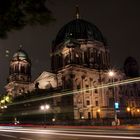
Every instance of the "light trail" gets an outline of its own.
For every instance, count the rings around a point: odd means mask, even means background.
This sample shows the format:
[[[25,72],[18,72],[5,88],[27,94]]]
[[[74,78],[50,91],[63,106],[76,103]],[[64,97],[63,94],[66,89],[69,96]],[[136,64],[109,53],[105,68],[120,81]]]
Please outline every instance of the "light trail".
[[[15,129],[16,130],[12,129],[4,129],[6,130],[2,129],[4,130],[0,130],[2,132],[11,132],[20,133],[35,134],[43,134],[50,135],[63,136],[82,137],[99,138],[107,138],[122,139],[136,139],[140,140],[140,137],[130,136],[120,136],[119,134],[119,137],[117,133],[117,135],[107,135],[107,132],[106,134],[105,132],[106,135],[102,134],[102,131],[101,134],[102,135],[92,134],[94,132],[92,132],[88,134],[82,131],[76,131],[78,132],[74,131],[75,132],[70,131],[66,132],[68,131],[60,131],[48,130],[50,131],[46,130],[30,129],[25,129],[23,130],[19,129],[21,130]],[[1,134],[7,136],[15,137],[10,135],[5,134]],[[129,134],[129,133],[130,132],[126,133]]]
[[[29,128],[31,129],[19,128],[13,127],[13,129],[12,128],[12,127],[9,129],[2,129],[5,130],[9,130],[7,131],[12,130],[17,130],[18,131],[19,130],[26,131],[30,131],[39,132],[37,131],[48,133],[52,132],[55,133],[53,132],[58,133],[69,133],[80,134],[78,133],[87,134],[111,134],[112,136],[112,131],[110,132],[105,131],[107,132],[104,131],[106,130],[88,130],[87,132],[87,129],[75,129],[61,130],[49,129],[51,130],[38,129],[40,130],[36,129],[33,129]],[[119,134],[124,135],[136,135],[140,133],[132,132],[128,132],[130,133],[119,131],[121,132],[115,131],[113,131],[113,134],[117,134],[121,135]]]
[[[0,136],[12,138],[16,138],[15,139],[18,137],[12,135],[4,134],[0,134]]]
[[[24,140],[34,140],[32,139],[22,137],[19,139]]]
[[[110,83],[97,85],[97,87],[83,88],[79,90],[74,90],[68,91],[57,93],[58,92],[54,93],[52,93],[56,95],[47,96],[47,97],[45,96],[32,99],[30,99],[22,101],[9,104],[10,105],[22,104],[24,103],[37,101],[42,100],[54,98],[64,96],[70,95],[78,93],[79,94],[82,92],[90,91],[92,90],[106,88],[117,86],[119,86],[133,83],[138,82],[140,82],[140,77],[136,77],[138,78],[133,78],[125,80],[115,82],[111,83],[113,82]]]

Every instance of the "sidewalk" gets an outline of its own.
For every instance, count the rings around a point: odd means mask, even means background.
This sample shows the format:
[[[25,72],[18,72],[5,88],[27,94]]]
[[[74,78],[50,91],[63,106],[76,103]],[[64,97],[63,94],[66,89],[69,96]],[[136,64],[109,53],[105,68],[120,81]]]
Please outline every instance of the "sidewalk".
[[[140,125],[126,125],[112,126],[77,126],[63,125],[47,125],[43,126],[45,125],[40,125],[26,124],[16,124],[18,125],[10,124],[0,124],[0,126],[8,126],[23,127],[28,127],[41,128],[45,128],[43,127],[48,128],[59,128],[74,129],[112,129],[127,130],[140,130]]]
[[[140,130],[140,125],[136,125],[134,126],[130,125],[126,126],[127,125],[113,126],[71,126],[57,125],[50,125],[52,126],[47,125],[46,128],[59,128],[74,129],[118,129],[122,130],[120,129],[125,130]]]

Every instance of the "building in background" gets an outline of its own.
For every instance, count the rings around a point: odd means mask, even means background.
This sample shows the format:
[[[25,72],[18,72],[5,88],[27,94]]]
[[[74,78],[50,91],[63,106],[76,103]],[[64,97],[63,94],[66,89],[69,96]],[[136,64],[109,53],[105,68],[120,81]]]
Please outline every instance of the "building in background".
[[[122,90],[121,90],[124,97],[124,98],[121,102],[121,104],[124,104],[127,109],[126,109],[128,114],[130,118],[137,117],[135,118],[140,117],[140,82],[133,82],[135,83],[126,84],[122,86]],[[139,77],[139,66],[135,58],[131,57],[130,57],[126,58],[126,59],[124,63],[124,71],[125,75],[124,79],[137,79],[135,78]]]

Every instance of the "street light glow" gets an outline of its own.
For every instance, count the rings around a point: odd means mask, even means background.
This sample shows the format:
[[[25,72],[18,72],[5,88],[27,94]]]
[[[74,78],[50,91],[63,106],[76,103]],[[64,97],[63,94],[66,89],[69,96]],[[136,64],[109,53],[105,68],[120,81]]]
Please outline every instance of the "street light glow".
[[[40,109],[44,111],[44,129],[46,126],[46,117],[47,111],[50,107],[50,105],[46,104],[45,105],[41,105],[40,108]]]
[[[46,109],[45,108],[43,105],[39,108],[42,110]]]
[[[41,105],[40,108],[42,110],[47,110],[51,107],[47,104],[45,105]]]
[[[46,105],[45,108],[48,109],[51,107],[48,105]]]
[[[130,107],[127,107],[127,111],[130,112]]]
[[[113,70],[110,70],[108,73],[109,76],[112,77],[116,74],[115,73]]]
[[[52,121],[55,122],[55,118],[53,118]]]
[[[4,107],[5,108],[7,108],[6,104]]]

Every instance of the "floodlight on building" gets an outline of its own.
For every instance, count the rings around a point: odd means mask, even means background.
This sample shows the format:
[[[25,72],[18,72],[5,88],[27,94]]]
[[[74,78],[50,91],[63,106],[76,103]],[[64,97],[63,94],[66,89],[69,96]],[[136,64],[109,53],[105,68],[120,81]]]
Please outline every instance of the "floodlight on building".
[[[109,70],[108,74],[110,78],[111,77],[114,77],[115,76],[115,72],[113,70]]]
[[[101,112],[100,108],[99,110],[98,108],[97,112]]]
[[[131,111],[130,107],[127,107],[126,111],[127,109],[127,112],[129,112]]]

